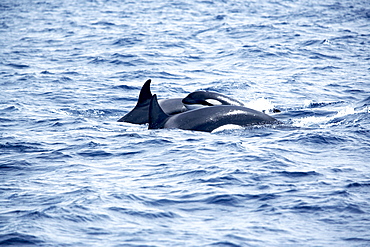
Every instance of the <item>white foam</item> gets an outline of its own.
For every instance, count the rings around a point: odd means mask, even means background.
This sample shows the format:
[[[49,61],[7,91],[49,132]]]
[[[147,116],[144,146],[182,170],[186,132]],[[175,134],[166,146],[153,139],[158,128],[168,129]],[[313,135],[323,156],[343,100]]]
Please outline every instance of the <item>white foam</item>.
[[[340,124],[341,123],[335,123],[329,124],[329,122],[337,118],[353,114],[355,113],[355,109],[352,107],[347,107],[342,110],[338,111],[335,115],[331,116],[326,116],[318,117],[314,116],[306,117],[299,119],[293,120],[293,125],[297,127],[303,127],[318,126],[322,128]]]
[[[258,98],[258,99],[248,102],[248,103],[244,105],[249,108],[263,112],[268,112],[274,109],[274,104],[269,100],[265,98]]]

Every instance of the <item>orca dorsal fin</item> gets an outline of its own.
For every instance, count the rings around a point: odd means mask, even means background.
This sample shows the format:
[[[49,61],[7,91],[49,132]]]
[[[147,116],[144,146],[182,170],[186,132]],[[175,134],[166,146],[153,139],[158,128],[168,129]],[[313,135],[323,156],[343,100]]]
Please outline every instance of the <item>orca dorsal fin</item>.
[[[140,92],[137,104],[137,106],[144,105],[148,105],[152,97],[152,94],[150,89],[151,79],[148,79],[144,84],[141,89]]]
[[[156,94],[154,94],[150,102],[149,113],[149,129],[158,129],[163,128],[165,124],[167,119],[169,118],[169,115],[166,114],[160,106],[158,102]]]

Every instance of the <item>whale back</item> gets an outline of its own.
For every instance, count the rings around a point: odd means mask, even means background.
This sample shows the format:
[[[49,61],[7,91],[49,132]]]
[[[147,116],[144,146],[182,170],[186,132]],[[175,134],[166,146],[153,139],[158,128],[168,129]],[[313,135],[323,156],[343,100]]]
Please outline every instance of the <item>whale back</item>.
[[[276,119],[266,114],[246,107],[227,105],[222,105],[218,106],[213,106],[201,108],[189,111],[169,117],[162,124],[161,128],[175,128],[187,130],[191,130],[211,132],[214,130],[227,125],[231,125],[245,127],[253,125],[270,124],[279,123]]]

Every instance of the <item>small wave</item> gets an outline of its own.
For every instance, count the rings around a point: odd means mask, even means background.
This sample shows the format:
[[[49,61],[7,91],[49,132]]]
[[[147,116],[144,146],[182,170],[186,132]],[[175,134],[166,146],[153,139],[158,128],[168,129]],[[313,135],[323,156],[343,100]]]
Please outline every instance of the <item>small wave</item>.
[[[130,152],[122,152],[117,154],[117,156],[130,156],[138,154],[142,154],[144,152],[142,151],[132,151]]]
[[[60,74],[64,74],[76,76],[81,75],[81,74],[75,71],[67,71],[63,72]],[[70,78],[67,79],[72,80]]]
[[[370,238],[362,238],[352,237],[350,238],[342,238],[344,241],[353,242],[357,244],[354,246],[365,247],[370,245]],[[365,244],[363,245],[359,245],[359,242],[363,242]]]
[[[44,211],[32,210],[28,210],[30,211],[25,211],[21,214],[20,218],[22,218],[28,221],[32,220],[45,219],[51,219],[53,218]],[[16,213],[15,211],[11,213]],[[16,212],[18,213],[19,215],[19,212]]]
[[[310,100],[308,100],[304,102],[305,107],[310,108],[319,108],[323,107],[336,105],[346,103],[343,101],[327,102],[313,102]]]
[[[351,115],[355,113],[355,109],[352,107],[347,107],[344,109],[339,111],[335,114],[330,116],[326,116],[331,113],[329,112],[325,112],[321,113],[325,116],[316,116],[320,113],[318,112],[314,112],[315,116],[304,117],[299,119],[293,119],[293,126],[300,127],[319,127],[321,128],[328,127],[341,124],[344,119],[345,116]],[[311,102],[310,105],[312,104]]]
[[[111,22],[101,21],[97,21],[99,22],[95,22],[90,25],[94,25],[109,26],[115,26],[115,24]]]
[[[108,235],[112,232],[106,230],[105,228],[95,227],[88,227],[84,230],[86,233],[86,234],[94,236],[99,235]]]
[[[9,106],[7,107],[6,107],[2,109],[0,109],[0,112],[11,112],[18,111],[18,108],[14,106]]]
[[[50,160],[65,159],[72,158],[72,156],[70,155],[64,154],[63,152],[57,151],[51,151],[53,152],[43,153],[41,154],[36,157],[42,159],[46,160],[48,159]]]
[[[144,137],[139,134],[135,133],[122,133],[124,134],[119,134],[113,137],[124,137],[137,139],[141,139]]]
[[[3,150],[3,152],[8,151],[14,151],[24,153],[37,152],[41,152],[48,151],[40,147],[42,145],[39,143],[27,143],[23,142],[15,143],[10,143],[8,142],[4,144],[0,144],[0,150]]]
[[[313,54],[308,58],[315,59],[329,59],[340,60],[343,59],[337,56],[329,55],[328,55],[316,52],[312,52],[311,54]]]
[[[36,237],[32,235],[19,233],[10,233],[8,234],[1,234],[0,237],[0,246],[22,246],[33,245],[33,246],[42,244],[44,242],[43,241]]]
[[[218,185],[216,186],[223,185],[230,185],[241,184],[242,182],[235,177],[231,175],[227,175],[229,176],[223,176],[214,178],[206,179],[201,179],[200,181],[205,183],[209,185]],[[203,173],[208,173],[205,171],[203,171]]]
[[[312,213],[317,211],[321,211],[323,210],[322,207],[315,205],[308,205],[304,203],[300,203],[302,204],[297,205],[292,208],[294,210],[296,210],[302,213]]]
[[[204,200],[207,204],[215,204],[225,206],[231,206],[235,207],[239,206],[240,202],[240,200],[237,195],[224,194],[222,195],[217,195],[209,197],[208,198]]]
[[[4,22],[0,22],[0,28],[3,29],[7,29],[10,27]],[[2,10],[3,9],[1,5],[0,6],[0,10]]]
[[[164,71],[162,71],[157,74],[158,79],[159,78],[164,79],[170,79],[168,78],[177,79],[191,79],[191,78],[182,74],[177,74],[171,73]],[[178,92],[177,90],[176,92]]]
[[[132,66],[149,65],[153,65],[156,63],[153,63],[141,58],[139,60],[139,58],[137,59],[133,59],[129,61],[123,61],[119,59],[115,59],[108,62],[111,64],[118,65],[122,65],[130,67]]]
[[[11,64],[4,64],[7,66],[17,69],[23,69],[31,67],[29,65],[19,64],[9,63]]]
[[[219,242],[211,243],[210,246],[225,247],[240,247],[241,245],[233,243],[229,241],[217,241]]]
[[[99,157],[103,158],[108,157],[113,155],[114,154],[101,150],[95,150],[93,151],[87,151],[79,152],[78,154],[84,157],[88,157],[99,158]]]
[[[311,176],[316,176],[320,175],[320,174],[314,171],[304,172],[297,171],[295,172],[284,171],[282,172],[277,172],[277,173],[282,175],[286,177],[293,178],[297,178]]]
[[[310,46],[318,44],[323,44],[327,42],[327,40],[323,39],[325,40],[308,40],[301,43],[302,46]]]
[[[17,121],[16,123],[12,117],[12,119],[8,118],[4,118],[0,117],[0,127],[6,128],[5,129],[10,127],[12,126],[16,126],[18,125]]]
[[[126,38],[121,38],[117,40],[113,43],[113,45],[122,46],[127,46],[137,44],[137,43],[142,41],[142,40],[135,37],[130,37]]]
[[[52,81],[53,83],[60,84],[73,81],[71,78],[64,76],[62,77],[61,77]]]
[[[95,57],[93,58],[92,59],[92,60],[87,63],[91,64],[99,64],[108,62],[108,60],[100,57]]]
[[[203,176],[209,173],[205,170],[201,169],[202,170],[197,169],[197,170],[188,171],[181,173],[174,174],[173,177],[185,177],[194,178]]]
[[[326,70],[330,71],[333,71],[335,69],[340,69],[339,67],[331,66],[317,66],[312,68],[315,70],[323,70],[328,71]]]
[[[5,170],[24,170],[26,168],[31,166],[31,163],[28,162],[24,160],[13,161],[7,160],[9,161],[2,162],[0,165],[0,170],[4,171]]]
[[[128,215],[137,217],[141,217],[150,219],[167,218],[175,218],[179,217],[178,215],[170,211],[162,211],[156,212],[152,210],[149,210],[149,209],[145,211],[143,210],[135,210],[126,208],[118,207],[110,207],[109,210],[116,212],[122,213]]]
[[[312,144],[331,144],[333,145],[341,143],[346,143],[348,139],[340,137],[331,134],[318,132],[319,133],[311,133],[300,136],[297,139],[298,142]]]
[[[343,208],[339,208],[339,210],[337,211],[341,212],[345,211],[350,213],[361,214],[367,213],[365,211],[360,208],[360,206],[352,204],[351,204],[347,205],[347,206]]]
[[[119,59],[136,58],[139,56],[132,54],[128,54],[115,53],[110,57],[114,58]]]
[[[55,74],[49,71],[45,70],[41,72],[39,73],[41,74],[48,75],[52,75]]]
[[[359,182],[353,182],[355,183],[351,183],[346,186],[348,188],[356,188],[361,187],[370,188],[370,182],[361,183]]]
[[[140,142],[136,145],[157,145],[159,146],[172,143],[174,142],[164,139],[153,139],[151,140],[146,140],[142,142]]]

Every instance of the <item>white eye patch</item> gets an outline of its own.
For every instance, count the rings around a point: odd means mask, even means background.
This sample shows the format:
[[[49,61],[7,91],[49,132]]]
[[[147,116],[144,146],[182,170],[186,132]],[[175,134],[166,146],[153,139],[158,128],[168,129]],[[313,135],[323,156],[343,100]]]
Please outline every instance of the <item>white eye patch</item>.
[[[205,101],[210,104],[215,106],[217,105],[221,105],[223,104],[219,101],[214,99],[206,99]]]
[[[222,105],[223,104],[219,101],[214,99],[206,99],[205,102],[206,102],[210,105],[196,104],[184,104],[187,109],[190,110],[198,109],[200,108],[212,106]]]

